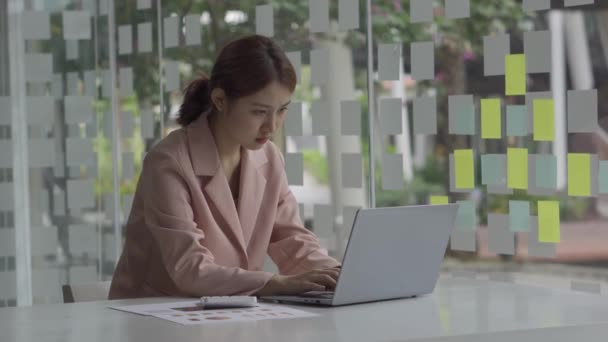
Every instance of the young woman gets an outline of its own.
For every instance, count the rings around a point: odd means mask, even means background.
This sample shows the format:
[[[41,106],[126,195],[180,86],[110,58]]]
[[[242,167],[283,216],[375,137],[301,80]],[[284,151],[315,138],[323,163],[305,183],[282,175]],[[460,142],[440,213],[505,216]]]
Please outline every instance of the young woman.
[[[296,82],[295,71],[283,51],[268,38],[255,35],[232,41],[221,50],[209,78],[204,76],[187,86],[177,122],[182,126],[158,143],[145,157],[131,212],[126,227],[126,240],[123,252],[114,274],[109,299],[161,296],[262,295],[295,294],[315,290],[333,290],[339,271],[339,263],[320,246],[317,237],[303,226],[299,217],[298,205],[288,186],[282,155],[270,139],[284,120]],[[273,274],[262,270],[267,252],[278,266],[280,274]]]

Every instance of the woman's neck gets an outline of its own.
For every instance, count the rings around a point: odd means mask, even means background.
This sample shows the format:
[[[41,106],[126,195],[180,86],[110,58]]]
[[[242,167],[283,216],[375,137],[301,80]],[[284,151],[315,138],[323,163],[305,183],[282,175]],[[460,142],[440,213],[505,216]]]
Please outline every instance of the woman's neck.
[[[240,161],[240,151],[241,147],[239,144],[235,144],[226,133],[225,126],[216,113],[210,113],[208,119],[211,132],[214,137],[215,142],[218,152],[218,154],[224,168],[230,167],[228,168],[236,167]]]

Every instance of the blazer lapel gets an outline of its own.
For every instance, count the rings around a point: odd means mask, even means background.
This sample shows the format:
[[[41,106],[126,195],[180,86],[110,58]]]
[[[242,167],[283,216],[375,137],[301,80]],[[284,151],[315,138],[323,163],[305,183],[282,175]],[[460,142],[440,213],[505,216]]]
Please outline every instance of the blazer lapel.
[[[244,149],[241,155],[241,169],[238,209],[241,227],[242,227],[245,245],[248,245],[252,234],[265,190],[266,180],[260,169],[267,161],[266,154],[262,151],[257,152],[249,151]]]

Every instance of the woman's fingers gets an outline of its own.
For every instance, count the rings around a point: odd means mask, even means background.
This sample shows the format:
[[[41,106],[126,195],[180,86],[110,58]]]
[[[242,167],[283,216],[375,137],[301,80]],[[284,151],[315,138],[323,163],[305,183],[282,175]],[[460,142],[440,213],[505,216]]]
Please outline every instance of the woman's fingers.
[[[317,274],[310,278],[313,281],[324,286],[329,289],[334,289],[336,285],[336,280],[330,276],[326,274]]]

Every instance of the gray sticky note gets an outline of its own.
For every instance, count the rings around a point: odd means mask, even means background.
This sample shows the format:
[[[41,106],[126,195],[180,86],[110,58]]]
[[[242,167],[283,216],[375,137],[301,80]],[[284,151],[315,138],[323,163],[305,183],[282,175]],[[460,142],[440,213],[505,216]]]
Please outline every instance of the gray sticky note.
[[[260,5],[256,6],[256,34],[265,36],[270,37],[274,37],[274,18],[273,9],[271,4],[264,5]]]
[[[66,55],[66,59],[69,60],[77,60],[79,57],[79,45],[78,40],[65,40]]]
[[[11,116],[12,118],[12,106],[11,97],[7,96],[0,96],[0,125],[8,125],[10,126],[12,121]]]
[[[133,69],[130,67],[124,67],[119,69],[119,85],[120,95],[123,97],[127,97],[133,95],[133,81],[134,83],[133,74]]]
[[[391,80],[399,80],[401,71],[400,67],[402,50],[401,44],[395,43],[390,43],[388,44],[378,44],[378,77],[380,81]]]
[[[486,36],[483,38],[484,54],[484,75],[488,76],[505,75],[505,57],[510,54],[510,36],[506,34],[496,34],[498,35]]]
[[[555,155],[542,155],[534,155],[534,166],[535,172],[533,180],[536,187],[541,188],[555,190],[557,187],[557,160]]]
[[[58,100],[64,97],[64,84],[63,75],[59,73],[56,74],[53,74],[53,78],[51,86],[51,91],[54,98]]]
[[[421,97],[413,99],[413,132],[416,134],[437,134],[437,101],[436,97]]]
[[[58,230],[56,226],[51,226],[49,227],[31,227],[31,251],[33,256],[39,256],[56,255],[58,244]]]
[[[301,80],[301,52],[299,51],[293,51],[291,52],[287,52],[286,54],[293,67],[296,74],[298,84]]]
[[[88,123],[92,121],[94,117],[93,106],[93,98],[89,96],[67,96],[64,98],[65,108],[65,116],[66,124]]]
[[[329,30],[329,0],[309,0],[309,18],[310,32],[314,33],[325,32]]]
[[[134,153],[132,152],[126,152],[122,153],[122,178],[125,179],[132,179],[135,175]]]
[[[185,17],[185,44],[188,46],[196,46],[201,44],[201,15],[192,14]]]
[[[339,0],[338,15],[338,22],[339,30],[342,31],[355,30],[359,29],[360,24],[359,19],[359,0]]]
[[[457,213],[456,228],[461,230],[468,231],[475,231],[477,227],[477,223],[476,206],[474,201],[468,200],[461,201],[456,201],[459,206]]]
[[[98,0],[99,2],[99,15],[102,16],[108,15],[109,8],[108,3],[109,0]]]
[[[180,76],[179,71],[178,62],[174,61],[167,61],[164,63],[165,81],[165,91],[168,92],[179,90],[180,86]]]
[[[106,69],[107,70],[102,70],[102,97],[107,98],[111,97],[112,86],[111,77],[111,71]]]
[[[469,0],[445,0],[445,9],[446,19],[450,19],[469,18],[470,14],[470,4]]]
[[[285,156],[285,169],[289,185],[303,186],[303,171],[304,167],[303,162],[303,157],[302,153],[287,153]]]
[[[450,192],[459,193],[470,193],[474,191],[474,188],[468,189],[460,188],[456,188],[455,177],[455,170],[454,157],[452,153],[450,153],[449,156],[449,174]],[[476,178],[474,173],[474,184],[477,184]]]
[[[528,121],[529,133],[532,133],[533,121],[533,112],[534,114],[533,106],[534,100],[539,99],[553,99],[553,95],[551,91],[534,92],[531,91],[527,92],[525,97],[526,99],[526,103],[527,115]]]
[[[591,133],[596,131],[598,127],[598,98],[596,89],[589,90],[572,90],[567,92],[568,130],[569,133]]]
[[[97,236],[96,229],[95,225],[87,224],[81,224],[77,225],[68,225],[68,231],[70,251],[73,255],[80,255],[85,253],[89,253],[92,255],[96,255],[97,247]],[[75,282],[74,278],[70,278],[71,282]]]
[[[361,105],[359,101],[353,100],[347,100],[345,101],[341,101],[341,134],[348,136],[361,136]]]
[[[313,208],[314,216],[313,226],[313,230],[318,236],[323,237],[329,237],[333,231],[333,217],[332,206],[329,205],[315,204]]]
[[[0,199],[0,211],[12,211],[14,208],[14,202],[13,198],[14,188],[14,183],[2,182],[0,185]],[[0,152],[2,152],[2,141],[0,141]],[[12,164],[12,159],[11,162]]]
[[[120,121],[121,135],[122,138],[129,138],[133,137],[134,131],[134,120],[132,112],[122,112],[120,116]]]
[[[137,44],[138,42],[138,53],[147,53],[152,52],[153,48],[152,40],[153,42],[152,33],[152,23],[139,23],[137,27],[138,33]]]
[[[0,168],[13,168],[13,150],[12,141],[10,140],[0,140],[0,154],[4,157],[0,158]]]
[[[77,137],[67,137],[66,140],[66,164],[69,166],[93,165],[93,161],[95,157],[93,150],[93,145],[91,139],[85,139]]]
[[[155,137],[154,132],[154,128],[155,122],[154,113],[149,109],[143,109],[141,112],[141,134],[143,139],[151,139]]]
[[[310,54],[310,67],[311,71],[310,81],[312,85],[321,85],[326,84],[329,76],[329,51],[326,49],[313,49]]]
[[[48,128],[52,126],[54,122],[55,118],[55,112],[54,97],[48,96],[28,96],[26,99],[26,108],[27,124],[38,125],[42,127]]]
[[[28,144],[28,152],[29,166],[32,168],[38,168],[53,167],[55,164],[55,144],[53,139],[29,139]]]
[[[434,5],[434,1],[430,0],[410,0],[410,23],[416,23],[429,22],[433,20]]]
[[[22,13],[22,31],[23,39],[28,40],[47,40],[51,38],[50,27],[50,15],[48,11],[26,11]]]
[[[402,100],[399,98],[380,98],[379,101],[379,110],[380,132],[385,135],[397,135],[402,133]]]
[[[94,98],[97,96],[96,72],[93,70],[89,71],[85,71],[83,74],[84,86],[84,91],[85,95]]]
[[[600,161],[599,162],[598,180],[599,188],[599,193],[606,194],[608,194],[608,161],[606,160],[602,160]]]
[[[507,132],[507,136],[525,136],[530,134],[529,120],[530,121],[528,113],[526,106],[520,105],[507,105],[506,110]]]
[[[51,82],[53,78],[53,59],[51,54],[37,53],[25,53],[25,77],[27,82],[38,83]]]
[[[551,8],[551,0],[523,0],[523,9],[528,12],[535,11],[543,10],[547,10]]]
[[[72,210],[77,209],[94,208],[95,204],[94,199],[94,179],[78,180],[68,179],[67,184],[68,208]]]
[[[102,119],[103,129],[104,136],[108,139],[113,139],[114,126],[115,126],[112,118],[112,114],[109,112],[105,112],[103,115]]]
[[[170,48],[177,47],[179,42],[179,18],[176,16],[171,16],[164,19],[164,23],[163,27],[164,31],[163,39],[165,48]]]
[[[79,73],[77,72],[68,72],[67,74],[66,72],[67,87],[67,91],[66,95],[78,95],[79,93],[79,86],[80,80]]]
[[[449,125],[449,134],[471,135],[475,135],[476,127],[475,109],[472,95],[454,95],[448,97]]]
[[[508,216],[503,214],[488,213],[488,250],[492,253],[507,255],[513,255],[515,251],[515,244],[514,233],[509,230],[508,225]]]
[[[564,0],[564,7],[569,7],[585,5],[590,5],[595,3],[595,0]]]
[[[404,186],[403,159],[403,156],[400,154],[390,154],[384,153],[382,161],[382,190],[402,190]]]
[[[539,242],[538,227],[538,219],[535,215],[530,218],[530,232],[528,236],[528,256],[532,257],[549,258],[554,258],[556,255],[556,244]]]
[[[342,186],[346,188],[361,188],[362,184],[363,174],[363,169],[362,158],[360,154],[344,153],[342,156]]]
[[[530,205],[528,201],[509,200],[509,228],[514,232],[528,232],[530,229]]]
[[[589,282],[573,280],[571,282],[571,290],[580,292],[584,292],[597,294],[601,294],[601,283],[597,282]]]
[[[138,10],[149,9],[151,8],[151,0],[137,0],[137,8]]]
[[[96,138],[98,134],[98,125],[96,117],[94,117],[92,121],[86,124],[86,137],[91,138]]]
[[[133,53],[132,48],[133,44],[132,40],[133,36],[132,29],[132,25],[122,25],[118,27],[118,49],[119,55],[124,55]]]
[[[552,63],[551,52],[552,50],[551,35],[550,31],[532,31],[530,32],[524,32],[524,49],[526,61],[526,71],[529,73],[550,73],[552,69]]]
[[[331,134],[330,123],[329,106],[327,102],[323,101],[314,101],[311,105],[310,111],[312,118],[312,135],[321,136],[328,136]]]
[[[285,120],[284,129],[286,136],[303,136],[303,127],[302,106],[302,102],[291,102],[288,108],[288,112]]]
[[[453,229],[451,233],[450,244],[450,249],[456,251],[475,252],[477,243],[476,234],[475,230],[468,230]]]
[[[69,40],[90,40],[92,36],[91,31],[91,14],[86,11],[65,11],[62,16],[63,22],[63,35],[64,39]]]
[[[506,172],[507,168],[506,161],[506,156],[503,154],[485,154],[481,156],[482,180],[482,185],[487,185],[506,186],[506,179],[507,175]]]
[[[433,80],[435,77],[435,62],[434,45],[432,41],[427,42],[413,42],[411,45],[411,72],[412,78],[418,81],[425,80]]]

